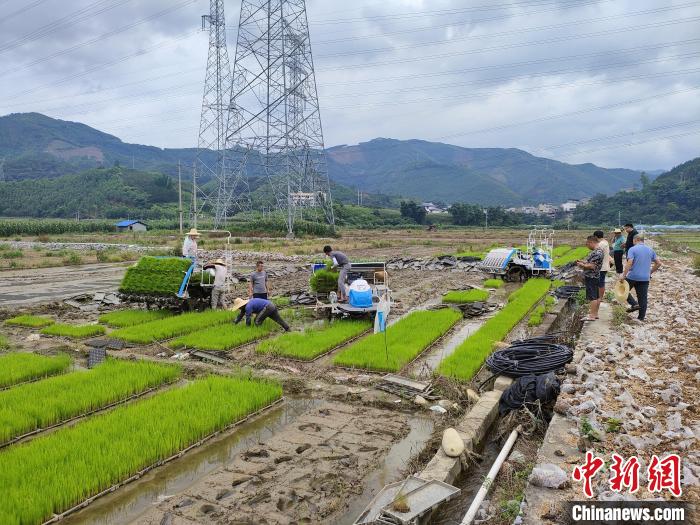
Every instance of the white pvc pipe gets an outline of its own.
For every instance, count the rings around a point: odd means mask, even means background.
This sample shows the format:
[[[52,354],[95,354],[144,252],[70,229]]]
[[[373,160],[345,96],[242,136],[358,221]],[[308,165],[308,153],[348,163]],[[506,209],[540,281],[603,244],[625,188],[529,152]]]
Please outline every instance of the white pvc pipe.
[[[511,450],[518,436],[519,427],[513,430],[498,456],[492,466],[474,499],[459,525],[470,525],[474,519],[481,504],[485,498],[501,467]]]

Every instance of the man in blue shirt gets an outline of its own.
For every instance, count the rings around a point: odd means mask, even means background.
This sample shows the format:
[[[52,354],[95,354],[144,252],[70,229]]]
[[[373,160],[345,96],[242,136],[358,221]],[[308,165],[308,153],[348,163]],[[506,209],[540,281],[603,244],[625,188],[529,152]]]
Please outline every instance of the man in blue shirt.
[[[268,317],[280,325],[286,332],[290,331],[290,327],[281,317],[276,307],[272,301],[260,298],[254,298],[249,300],[245,300],[237,297],[234,301],[233,310],[240,310],[234,324],[238,324],[242,319],[245,314],[246,325],[251,327],[251,315],[256,314],[254,324],[259,327],[263,322]]]
[[[630,286],[630,290],[636,290],[637,300],[632,297],[631,292],[628,296],[627,301],[630,305],[629,312],[639,311],[638,320],[644,321],[646,314],[648,303],[648,289],[651,276],[661,265],[660,261],[654,250],[644,244],[644,237],[640,234],[636,234],[633,239],[634,243],[633,247],[628,250],[626,265],[620,280],[626,279]]]

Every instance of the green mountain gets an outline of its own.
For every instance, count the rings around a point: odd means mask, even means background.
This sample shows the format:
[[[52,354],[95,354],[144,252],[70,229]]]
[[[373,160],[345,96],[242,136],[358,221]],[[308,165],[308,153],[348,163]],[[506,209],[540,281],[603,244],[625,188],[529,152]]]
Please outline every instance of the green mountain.
[[[620,192],[610,196],[599,195],[594,197],[588,205],[577,208],[574,215],[576,221],[592,224],[617,224],[619,210],[624,223],[629,221],[638,224],[683,223],[700,224],[700,157],[684,163],[661,175],[653,181],[643,180],[643,187],[640,191]]]
[[[368,191],[403,195],[417,199],[501,205],[533,204],[543,202],[559,203],[571,198],[589,197],[600,192],[608,194],[640,184],[640,172],[626,169],[606,169],[590,164],[573,165],[532,155],[519,149],[480,148],[465,148],[452,145],[416,140],[375,139],[371,141],[351,146],[339,146],[328,149],[329,167],[332,178],[341,183]]]
[[[338,185],[343,201],[352,202],[358,188],[366,193],[411,198],[421,201],[465,202],[492,205],[514,205],[544,202],[562,202],[570,198],[588,197],[600,192],[608,194],[640,184],[640,172],[626,169],[604,169],[591,164],[572,165],[534,156],[520,149],[466,148],[446,144],[416,140],[377,139],[352,146],[339,146],[327,149],[330,179]],[[183,179],[188,180],[196,153],[196,148],[172,149],[124,143],[119,138],[99,131],[83,124],[55,119],[35,112],[0,116],[0,158],[5,158],[4,170],[7,180],[41,179],[57,177],[99,167],[125,166],[147,172],[157,172],[176,177],[178,160],[183,164]],[[209,161],[213,160],[213,152],[204,152]],[[381,197],[380,202],[392,199]]]

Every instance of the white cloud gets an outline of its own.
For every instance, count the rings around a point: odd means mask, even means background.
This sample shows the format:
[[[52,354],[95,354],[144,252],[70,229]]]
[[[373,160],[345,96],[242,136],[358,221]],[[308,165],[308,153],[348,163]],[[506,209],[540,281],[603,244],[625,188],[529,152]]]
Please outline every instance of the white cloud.
[[[357,0],[353,3],[337,0],[309,0],[308,5],[326,144],[356,143],[379,136],[439,140],[469,147],[517,147],[570,162],[641,168],[668,167],[698,155],[698,134],[679,136],[700,129],[700,90],[688,90],[700,86],[700,6],[687,0],[666,2],[621,0],[501,0],[489,3],[482,0]],[[129,141],[168,147],[184,147],[196,144],[208,35],[199,31],[201,15],[209,11],[207,1],[49,0],[5,22],[1,16],[22,9],[22,0],[8,0],[0,5],[0,114],[35,110],[55,117],[80,121]],[[50,27],[41,38],[25,40],[32,32],[84,8],[84,18],[76,24]],[[233,61],[239,2],[226,3],[230,54]],[[134,26],[100,41],[97,37],[128,25]],[[649,132],[643,131],[686,122],[691,124]],[[593,111],[584,110],[619,103],[616,107]],[[590,139],[620,136],[601,143]]]

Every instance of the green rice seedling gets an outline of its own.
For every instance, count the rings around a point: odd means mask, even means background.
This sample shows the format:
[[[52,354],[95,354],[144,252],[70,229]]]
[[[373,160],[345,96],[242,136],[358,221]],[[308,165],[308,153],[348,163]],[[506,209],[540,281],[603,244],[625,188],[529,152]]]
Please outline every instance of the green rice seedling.
[[[492,278],[494,279],[488,279],[484,280],[483,285],[486,288],[496,288],[496,289],[500,288],[504,286],[504,282],[502,279],[498,279]]]
[[[147,256],[141,258],[136,265],[128,268],[119,290],[124,293],[134,293],[156,295],[173,295],[177,293],[185,275],[192,263],[189,259],[177,257],[155,257]],[[201,273],[194,272],[189,280],[192,285],[200,282]],[[210,275],[205,272],[205,276]]]
[[[555,258],[560,257],[572,250],[572,247],[568,245],[562,245],[555,247],[552,251],[552,257]]]
[[[545,298],[545,307],[547,311],[550,311],[555,304],[556,306],[557,300],[555,297],[551,295],[547,295]]]
[[[589,249],[586,247],[578,247],[571,250],[564,255],[558,257],[553,260],[553,265],[558,267],[563,266],[567,264],[581,259],[585,259],[589,252]]]
[[[302,332],[290,332],[262,342],[257,346],[256,351],[260,353],[265,353],[303,360],[311,360],[358,336],[369,329],[371,325],[368,321],[351,321],[339,321],[319,327],[310,328]]]
[[[533,327],[541,325],[544,319],[545,309],[544,305],[539,305],[533,312],[530,316],[528,320],[528,326]]]
[[[156,320],[164,319],[174,314],[168,310],[117,310],[99,316],[99,322],[107,325],[111,327],[119,328],[137,325]]]
[[[0,523],[41,523],[56,513],[60,513],[126,479],[140,471],[183,450],[216,431],[223,429],[268,405],[282,396],[282,388],[276,383],[245,378],[227,378],[219,376],[210,376],[180,388],[176,388],[137,402],[125,405],[25,443],[10,447],[0,452],[0,486],[4,487],[0,505]]]
[[[180,367],[173,365],[163,365],[146,361],[133,362],[113,359],[108,360],[91,370],[74,372],[18,386],[0,392],[0,444],[22,435],[95,410],[175,379],[180,373]]]
[[[350,346],[335,357],[333,363],[340,366],[362,368],[379,371],[398,371],[411,361],[438,339],[463,317],[461,313],[451,308],[447,308],[434,311],[416,311],[387,328],[386,333],[373,334],[358,341]]]
[[[110,333],[110,337],[128,342],[144,344],[188,334],[203,329],[232,321],[238,312],[223,310],[209,310],[204,312],[192,312],[170,317],[133,326],[121,328]]]
[[[61,323],[56,323],[46,327],[41,330],[41,333],[45,335],[60,336],[78,339],[104,334],[106,331],[104,327],[96,324],[78,325],[73,325]]]
[[[272,298],[272,302],[278,307],[288,306],[292,303],[290,297],[282,296],[277,296]]]
[[[548,291],[551,283],[549,280],[532,278],[510,296],[508,304],[494,316],[486,321],[476,332],[469,337],[449,356],[442,361],[437,370],[438,374],[464,381],[469,381],[478,371],[486,358],[491,352],[495,343],[504,339],[508,334],[541,299]]]
[[[63,354],[53,357],[49,357],[31,353],[19,352],[0,355],[0,388],[27,381],[34,379],[54,375],[63,372],[69,367],[71,361],[69,357]]]
[[[479,302],[487,300],[490,293],[486,290],[478,289],[471,289],[467,290],[453,290],[444,295],[442,299],[444,303],[462,304],[474,302]]]
[[[0,351],[8,350],[9,349],[11,345],[9,340],[5,335],[1,334],[0,335]]]
[[[49,326],[55,322],[53,319],[41,316],[38,316],[27,314],[23,315],[20,315],[6,320],[5,323],[9,325],[13,325],[37,328],[42,327]]]
[[[312,277],[310,279],[310,286],[311,290],[317,293],[328,293],[337,290],[338,286],[338,277],[339,273],[326,269],[322,269],[313,273]]]
[[[246,326],[244,321],[236,325],[232,323],[226,323],[189,333],[170,342],[168,346],[175,349],[182,348],[196,348],[202,350],[224,351],[232,349],[268,336],[273,332],[281,330],[281,326],[267,318],[259,327],[252,322],[250,326]]]

